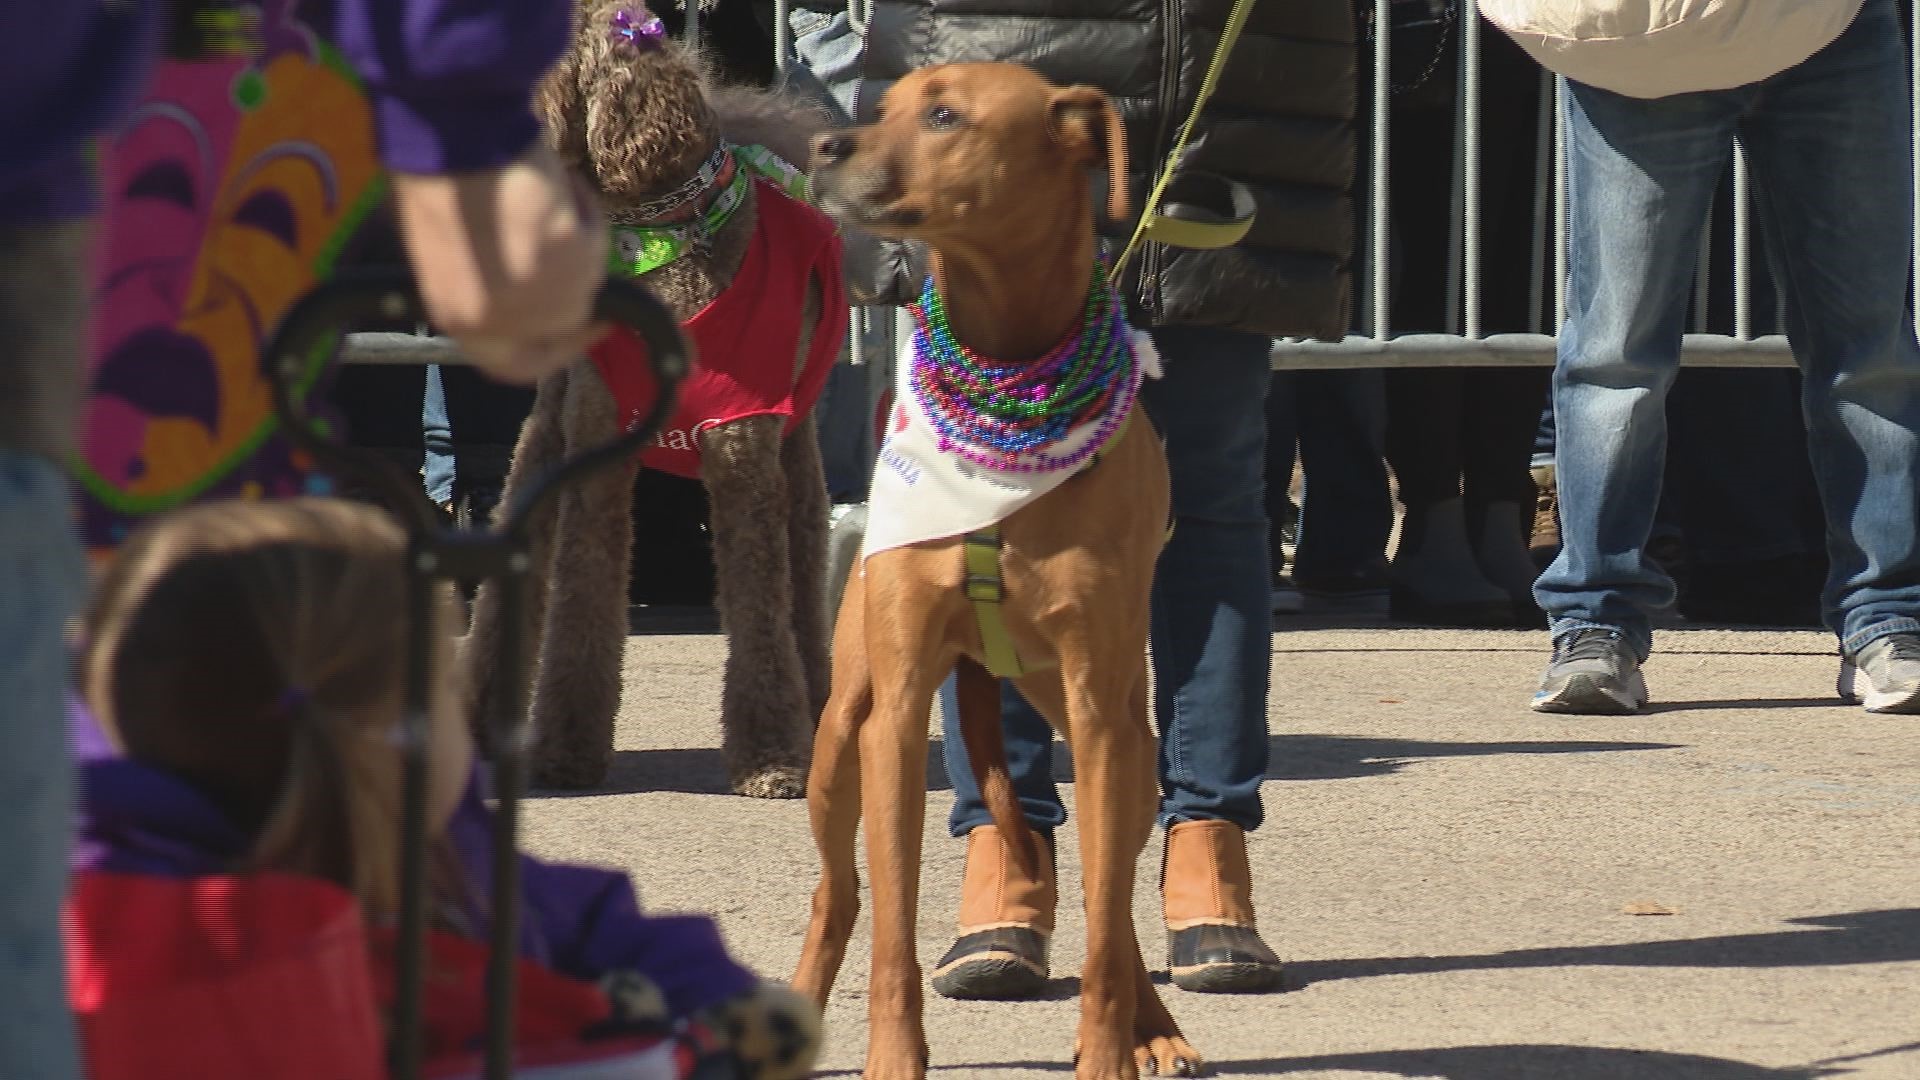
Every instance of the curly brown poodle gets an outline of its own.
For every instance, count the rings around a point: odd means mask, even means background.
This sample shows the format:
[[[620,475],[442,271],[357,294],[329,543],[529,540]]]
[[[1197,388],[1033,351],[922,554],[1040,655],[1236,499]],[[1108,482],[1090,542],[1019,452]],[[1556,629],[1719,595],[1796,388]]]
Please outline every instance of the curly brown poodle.
[[[666,37],[638,0],[586,0],[577,11],[572,47],[543,85],[537,101],[555,147],[597,190],[613,224],[681,230],[681,254],[640,277],[686,327],[719,304],[744,267],[752,281],[784,280],[792,295],[784,307],[767,296],[740,297],[755,318],[726,320],[721,336],[761,346],[727,350],[755,355],[712,355],[700,333],[689,331],[699,369],[726,372],[753,362],[778,366],[769,378],[790,394],[789,411],[702,422],[662,432],[648,451],[692,450],[710,499],[719,614],[729,645],[722,700],[722,752],[735,793],[785,799],[803,795],[813,730],[828,690],[826,562],[827,498],[810,407],[844,334],[845,293],[838,267],[838,241],[821,217],[830,253],[797,269],[763,271],[794,245],[767,241],[764,232],[811,211],[759,178],[745,185],[745,198],[722,217],[731,168],[749,168],[730,148],[762,146],[783,162],[806,162],[809,137],[826,127],[826,116],[800,101],[761,91],[712,85],[697,54]],[[632,534],[631,494],[640,459],[595,475],[530,524],[532,549],[525,640],[539,643],[531,685],[531,780],[540,787],[588,788],[605,781],[621,689]],[[625,395],[638,345],[612,354],[607,344],[542,383],[516,448],[504,499],[557,458],[613,437],[635,418]],[[497,589],[481,588],[463,651],[479,729],[489,730],[506,707],[499,691],[501,607]],[[762,313],[781,309],[795,316],[771,328]]]

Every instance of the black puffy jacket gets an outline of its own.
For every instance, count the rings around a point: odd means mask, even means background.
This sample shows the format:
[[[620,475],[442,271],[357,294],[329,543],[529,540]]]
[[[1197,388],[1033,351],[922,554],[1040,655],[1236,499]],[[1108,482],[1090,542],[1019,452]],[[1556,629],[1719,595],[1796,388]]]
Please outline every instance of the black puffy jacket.
[[[1254,196],[1258,213],[1248,237],[1234,248],[1201,252],[1145,244],[1127,269],[1125,285],[1140,321],[1153,325],[1204,325],[1282,336],[1338,339],[1350,324],[1357,53],[1351,0],[1258,0],[1181,162],[1183,167],[1220,174],[1245,184]],[[1056,83],[1096,85],[1115,98],[1127,122],[1133,206],[1141,206],[1190,109],[1232,7],[1232,0],[875,0],[867,41],[861,101],[863,113],[893,80],[918,67],[950,62],[1010,61],[1028,64]]]

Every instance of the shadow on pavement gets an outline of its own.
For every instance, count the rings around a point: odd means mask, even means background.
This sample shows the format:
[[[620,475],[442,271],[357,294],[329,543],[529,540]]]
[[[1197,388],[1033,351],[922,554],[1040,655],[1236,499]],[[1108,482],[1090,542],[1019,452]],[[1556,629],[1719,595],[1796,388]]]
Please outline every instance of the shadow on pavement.
[[[1849,1070],[1824,1068],[1820,1065],[1774,1068],[1735,1060],[1691,1054],[1621,1048],[1526,1044],[1493,1045],[1357,1052],[1345,1054],[1208,1062],[1207,1074],[1225,1076],[1281,1076],[1311,1072],[1345,1071],[1434,1080],[1727,1080],[1804,1080],[1845,1075]],[[991,1076],[1007,1071],[1072,1073],[1072,1064],[1062,1061],[1002,1061],[932,1065],[929,1071]],[[854,1077],[858,1069],[817,1072],[818,1077]]]
[[[1544,741],[1449,742],[1308,733],[1270,736],[1268,780],[1290,781],[1349,779],[1393,774],[1419,759],[1514,754],[1562,754],[1683,749],[1683,744],[1653,742],[1596,740]],[[1071,754],[1066,744],[1056,741],[1053,748],[1054,779],[1065,784],[1073,780]],[[933,791],[951,789],[939,760],[937,741],[928,783]]]
[[[1315,734],[1271,736],[1268,779],[1289,781],[1343,779],[1390,775],[1417,759],[1506,754],[1560,754],[1678,749],[1681,744],[1598,740],[1554,741],[1446,742]],[[727,794],[729,790],[725,766],[718,749],[617,750],[605,784],[582,791],[534,791],[535,798],[558,798],[646,792],[668,792],[692,794]],[[927,779],[930,792],[952,790],[942,757],[939,739],[929,744]],[[1054,742],[1054,780],[1072,783],[1071,755],[1064,743]]]
[[[1296,988],[1323,981],[1439,972],[1587,966],[1646,967],[1764,968],[1868,964],[1920,961],[1920,908],[1867,911],[1792,919],[1788,922],[1813,929],[1648,942],[1528,949],[1476,955],[1306,960],[1288,964],[1288,987]]]
[[[1320,734],[1274,735],[1270,741],[1270,763],[1266,778],[1274,780],[1313,780],[1354,778],[1393,774],[1416,759],[1513,754],[1560,754],[1681,749],[1681,744],[1593,740],[1559,741],[1444,742]]]
[[[1845,702],[1832,695],[1822,697],[1796,698],[1705,700],[1689,701],[1658,701],[1649,703],[1644,710],[1644,714],[1658,714],[1675,712],[1705,710],[1752,710],[1830,708],[1859,709],[1858,705]]]
[[[730,793],[727,772],[719,749],[686,748],[682,749],[632,750],[616,751],[605,781],[599,787],[579,790],[535,789],[529,793],[529,798],[566,798],[649,792],[726,795]]]
[[[1264,1076],[1338,1070],[1377,1073],[1429,1080],[1684,1080],[1811,1080],[1818,1077],[1842,1075],[1845,1071],[1810,1067],[1773,1068],[1734,1060],[1690,1054],[1618,1048],[1559,1045],[1507,1044],[1386,1051],[1212,1063],[1215,1074]]]
[[[605,781],[598,787],[580,790],[537,789],[529,793],[530,798],[569,798],[652,792],[723,795],[731,794],[726,767],[720,750],[712,748],[675,748],[668,749],[616,751]],[[930,791],[950,790],[940,755],[940,742],[936,740],[929,745],[928,779]]]

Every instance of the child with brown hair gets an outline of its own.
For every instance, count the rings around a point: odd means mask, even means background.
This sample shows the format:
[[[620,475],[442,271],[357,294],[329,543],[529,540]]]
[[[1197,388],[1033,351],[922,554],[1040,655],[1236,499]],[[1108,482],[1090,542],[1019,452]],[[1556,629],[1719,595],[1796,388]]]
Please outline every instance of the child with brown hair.
[[[83,792],[76,862],[81,890],[90,876],[178,879],[282,873],[321,879],[353,894],[369,932],[373,992],[390,1005],[392,926],[399,910],[402,698],[406,651],[406,540],[394,521],[375,509],[335,500],[208,503],[165,516],[134,535],[101,579],[84,621],[72,724]],[[561,997],[590,1003],[562,1042],[651,1031],[668,1037],[692,1027],[715,1034],[735,1068],[717,1074],[764,1080],[805,1076],[818,1049],[819,1015],[788,989],[766,984],[728,956],[713,922],[705,917],[642,915],[625,875],[584,867],[548,865],[523,856],[521,1047],[528,1047],[528,999],[555,985],[573,984]],[[488,924],[490,814],[478,791],[469,731],[452,686],[450,655],[440,655],[429,750],[430,934],[426,1035],[428,1059],[472,1058],[485,1028],[479,988]],[[109,963],[100,943],[79,940],[75,952]],[[70,934],[85,935],[88,922],[69,913]]]

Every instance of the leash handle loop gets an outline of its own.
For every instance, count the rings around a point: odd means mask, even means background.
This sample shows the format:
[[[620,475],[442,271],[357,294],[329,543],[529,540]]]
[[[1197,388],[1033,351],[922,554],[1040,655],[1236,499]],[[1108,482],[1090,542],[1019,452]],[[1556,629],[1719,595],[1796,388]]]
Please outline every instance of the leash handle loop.
[[[1165,225],[1157,221],[1163,197],[1177,170],[1179,162],[1205,106],[1214,92],[1227,60],[1257,0],[1236,0],[1188,116],[1180,130],[1131,236],[1112,268],[1116,280],[1143,240],[1151,235],[1165,230],[1170,238],[1184,241],[1177,246],[1200,247],[1229,246],[1244,235],[1251,223],[1250,215],[1237,222],[1209,226],[1170,218]],[[1218,236],[1206,237],[1206,232],[1216,232]],[[1231,238],[1218,242],[1232,232]],[[1168,28],[1168,32],[1177,32],[1177,28]]]

